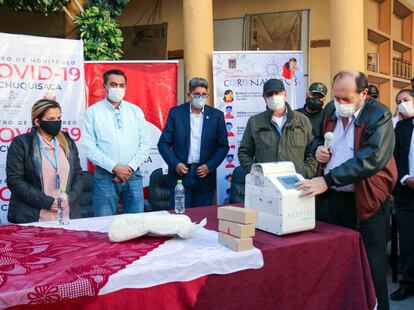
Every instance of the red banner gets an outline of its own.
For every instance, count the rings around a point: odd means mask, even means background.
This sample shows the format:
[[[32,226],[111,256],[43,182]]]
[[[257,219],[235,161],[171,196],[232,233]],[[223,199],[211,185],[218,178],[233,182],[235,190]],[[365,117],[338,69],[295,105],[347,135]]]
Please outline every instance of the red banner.
[[[152,171],[160,167],[163,163],[163,158],[158,154],[157,144],[160,134],[166,123],[169,109],[177,104],[177,84],[178,62],[173,62],[166,61],[162,62],[85,62],[85,79],[87,90],[87,102],[89,106],[105,98],[105,93],[103,85],[103,73],[108,70],[117,69],[124,71],[127,77],[127,83],[126,94],[124,99],[139,106],[143,111],[148,124],[148,130],[151,135],[152,142],[148,159],[144,163],[140,168],[141,172],[144,177],[144,186],[148,186],[149,182],[149,177]]]

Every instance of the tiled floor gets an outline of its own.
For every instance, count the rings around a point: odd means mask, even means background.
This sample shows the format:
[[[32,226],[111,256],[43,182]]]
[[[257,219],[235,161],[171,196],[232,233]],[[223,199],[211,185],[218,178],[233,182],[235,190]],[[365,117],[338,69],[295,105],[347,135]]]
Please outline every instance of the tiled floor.
[[[410,296],[410,297],[402,301],[391,301],[390,299],[390,309],[393,310],[414,310],[414,296]],[[389,271],[388,276],[388,289],[390,294],[395,291],[398,287],[398,283],[396,284],[392,283],[391,275],[391,271]]]

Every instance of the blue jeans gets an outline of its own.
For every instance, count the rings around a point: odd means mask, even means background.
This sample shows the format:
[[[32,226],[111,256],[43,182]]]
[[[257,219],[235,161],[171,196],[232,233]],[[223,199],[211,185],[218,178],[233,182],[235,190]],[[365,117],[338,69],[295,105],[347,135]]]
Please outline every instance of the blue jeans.
[[[188,173],[182,177],[183,183],[185,190],[185,208],[208,206],[213,204],[214,191],[206,191],[200,188],[199,179],[196,173],[196,169],[194,167],[193,169],[189,169]],[[175,200],[174,195],[175,186],[170,189],[170,204],[169,202],[170,209],[174,209],[175,204]]]
[[[93,208],[96,216],[102,216],[115,215],[117,212],[117,207],[119,199],[122,199],[123,213],[140,213],[144,212],[144,202],[142,177],[139,172],[139,170],[133,174],[127,182],[114,183],[112,180],[114,175],[101,168],[96,167],[93,179]]]

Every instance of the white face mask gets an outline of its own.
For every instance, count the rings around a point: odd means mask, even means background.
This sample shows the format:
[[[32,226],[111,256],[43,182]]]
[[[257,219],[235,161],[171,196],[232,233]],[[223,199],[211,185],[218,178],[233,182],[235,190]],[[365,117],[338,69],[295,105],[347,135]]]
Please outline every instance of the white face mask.
[[[117,103],[122,101],[125,95],[126,88],[121,88],[115,87],[117,88],[107,88],[108,94],[107,93],[107,98],[113,102],[115,102]]]
[[[414,114],[414,110],[413,101],[403,101],[405,102],[401,102],[398,106],[398,109],[399,113],[400,113],[407,117],[412,117]]]
[[[278,111],[282,109],[285,105],[285,96],[283,95],[274,95],[270,97],[265,98],[266,102],[268,108],[273,111]]]
[[[192,104],[195,108],[199,109],[204,107],[206,104],[206,99],[200,98],[193,98]]]
[[[341,117],[350,117],[355,111],[355,103],[340,104],[335,98],[334,100],[335,108],[338,113]]]

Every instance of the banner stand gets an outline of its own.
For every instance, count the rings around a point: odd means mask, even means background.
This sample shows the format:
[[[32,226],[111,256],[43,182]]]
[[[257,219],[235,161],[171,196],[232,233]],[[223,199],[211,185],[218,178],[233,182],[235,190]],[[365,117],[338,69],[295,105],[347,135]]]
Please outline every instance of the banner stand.
[[[303,73],[303,51],[231,51],[229,52],[213,52],[214,103],[216,108],[224,111],[230,149],[225,161],[217,168],[217,203],[222,204],[229,199],[230,187],[234,168],[240,165],[237,155],[238,150],[248,119],[252,116],[265,110],[266,106],[262,92],[264,83],[268,80],[274,78],[283,80],[287,94],[287,101],[293,109],[303,107],[305,100],[305,89]]]

